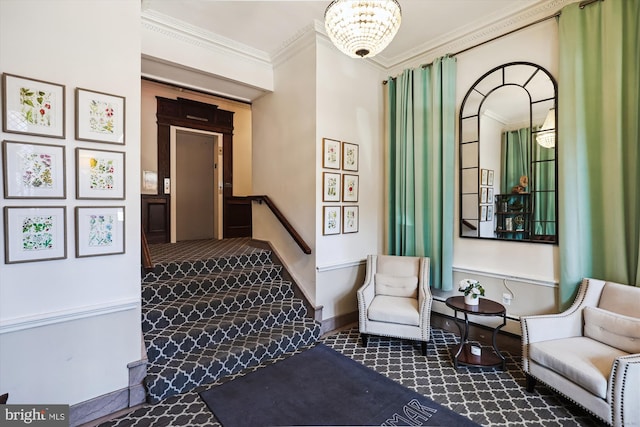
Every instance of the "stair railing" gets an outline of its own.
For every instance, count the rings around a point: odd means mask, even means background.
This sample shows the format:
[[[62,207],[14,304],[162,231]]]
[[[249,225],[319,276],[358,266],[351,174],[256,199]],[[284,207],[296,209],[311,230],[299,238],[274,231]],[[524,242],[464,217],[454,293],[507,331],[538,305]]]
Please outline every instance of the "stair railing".
[[[311,254],[312,250],[311,249],[304,240],[286,218],[269,197],[265,195],[255,195],[251,196],[247,196],[248,199],[261,203],[265,203],[287,231],[305,254]]]
[[[143,227],[141,229],[141,239],[142,247],[141,249],[142,265],[146,272],[150,270],[154,267],[150,253],[149,247]]]

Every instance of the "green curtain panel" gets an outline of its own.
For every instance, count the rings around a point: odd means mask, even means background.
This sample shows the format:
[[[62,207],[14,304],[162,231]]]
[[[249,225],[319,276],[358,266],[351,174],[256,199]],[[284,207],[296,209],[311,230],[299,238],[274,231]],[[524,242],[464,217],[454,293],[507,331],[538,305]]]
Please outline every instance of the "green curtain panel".
[[[559,225],[560,261],[560,306],[565,307],[572,302],[578,285],[583,277],[593,277],[636,286],[640,285],[639,259],[640,247],[640,138],[638,124],[640,120],[640,30],[640,1],[618,0],[607,0],[589,5],[582,9],[575,3],[563,8],[559,21],[560,61],[559,66],[559,169],[560,221]]]
[[[452,275],[454,200],[455,101],[456,59],[448,57],[436,59],[430,66],[407,70],[395,79],[388,79],[388,114],[387,118],[388,140],[387,166],[389,194],[388,198],[387,251],[391,255],[428,256],[431,260],[431,283],[433,287],[448,290],[452,289]]]
[[[528,127],[502,133],[501,159],[502,167],[501,182],[500,186],[501,194],[510,194],[513,187],[519,185],[520,179],[523,175],[530,176],[529,168],[531,161],[530,157],[531,147],[531,131]],[[510,233],[504,236],[512,240],[523,240],[525,237],[523,233]]]
[[[501,152],[503,173],[501,175],[501,194],[509,194],[514,186],[519,185],[521,176],[525,175],[530,176],[529,167],[531,162],[530,155],[531,148],[530,144],[531,136],[531,132],[529,127],[511,131],[507,131],[502,134],[502,143]]]
[[[530,184],[535,183],[535,193],[532,187],[533,217],[533,233],[537,236],[548,236],[556,234],[556,200],[555,183],[556,179],[555,164],[555,151],[550,148],[546,148],[534,142],[533,147],[533,154]]]

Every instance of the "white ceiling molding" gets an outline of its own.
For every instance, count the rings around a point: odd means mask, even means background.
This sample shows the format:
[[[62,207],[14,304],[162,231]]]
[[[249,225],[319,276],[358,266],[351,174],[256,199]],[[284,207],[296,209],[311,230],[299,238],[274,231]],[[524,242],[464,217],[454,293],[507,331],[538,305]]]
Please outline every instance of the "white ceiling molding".
[[[320,31],[323,25],[319,20],[314,20],[314,22],[300,30],[300,31],[288,40],[273,54],[272,61],[273,66],[275,67],[284,62],[285,62],[303,49],[314,43],[315,43],[317,33]]]
[[[461,51],[490,40],[494,38],[535,22],[556,13],[568,4],[577,2],[580,0],[553,0],[523,10],[517,13],[502,17],[496,21],[486,24],[481,27],[465,32],[463,30],[450,33],[444,37],[421,46],[422,51],[415,51],[413,55],[409,53],[402,58],[397,58],[393,61],[382,64],[392,75],[399,73],[404,69],[414,67],[420,64],[432,62],[436,58]]]
[[[171,62],[148,56],[143,54],[141,64],[141,73],[142,77],[174,86],[212,94],[244,102],[250,102],[269,92],[267,90],[255,87],[195,69]]]
[[[557,13],[562,7],[580,0],[542,0],[532,7],[529,3],[523,3],[523,8],[518,12],[500,16],[496,15],[489,23],[486,18],[477,23],[468,25],[461,29],[444,34],[436,39],[428,40],[412,49],[392,58],[385,57],[383,53],[365,60],[388,75],[399,74],[403,69],[415,67],[421,64],[432,62],[435,58],[467,49]],[[217,55],[228,55],[249,64],[254,64],[256,68],[273,70],[274,67],[286,61],[298,52],[318,40],[329,40],[322,21],[316,20],[285,41],[276,52],[265,52],[191,25],[185,22],[145,8],[142,12],[142,29],[160,34],[178,41],[211,51]],[[243,82],[221,77],[208,73],[209,82],[200,86],[206,91],[208,87],[217,88],[216,79],[221,79],[228,89],[235,93],[233,84],[242,86]],[[247,88],[241,96],[231,96],[212,89],[215,93],[245,101],[249,101],[265,93],[265,89]],[[184,80],[177,74],[173,73],[172,79],[178,84]],[[143,64],[147,59],[143,54]],[[186,70],[192,74],[195,70]],[[153,76],[161,80],[162,76]]]
[[[198,47],[216,51],[224,51],[228,54],[245,57],[245,59],[271,64],[271,59],[270,55],[262,51],[202,29],[166,15],[150,10],[146,10],[142,12],[142,25],[143,29],[147,29]]]

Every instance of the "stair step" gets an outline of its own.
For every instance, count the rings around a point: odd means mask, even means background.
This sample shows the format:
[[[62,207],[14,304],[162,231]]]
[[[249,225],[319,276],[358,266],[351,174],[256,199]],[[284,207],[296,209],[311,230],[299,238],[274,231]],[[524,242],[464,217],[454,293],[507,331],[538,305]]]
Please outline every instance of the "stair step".
[[[148,360],[153,363],[163,363],[170,359],[200,348],[212,348],[224,341],[235,339],[240,335],[256,334],[268,328],[303,319],[306,314],[306,309],[301,300],[292,298],[253,307],[246,310],[238,311],[219,316],[186,323],[145,334]]]
[[[293,291],[290,281],[275,281],[266,286],[250,286],[242,288],[234,288],[223,290],[214,294],[198,295],[155,304],[144,305],[142,309],[142,323],[143,333],[185,323],[218,316],[259,305],[293,297]]]
[[[182,277],[192,276],[216,272],[228,271],[238,268],[255,267],[273,264],[272,253],[270,250],[257,250],[251,254],[231,255],[202,260],[171,262],[156,265],[153,269],[144,276],[143,283]]]
[[[320,326],[318,322],[310,319],[302,319],[253,334],[240,336],[233,340],[223,342],[213,348],[204,348],[196,349],[181,357],[177,357],[166,363],[160,364],[151,363],[148,367],[146,381],[149,403],[155,403],[167,397],[188,391],[202,384],[213,382],[220,378],[231,375],[249,367],[257,365],[268,359],[274,358],[286,353],[294,352],[298,348],[312,344],[319,338]]]
[[[271,264],[261,266],[237,269],[236,270],[201,274],[192,276],[175,278],[142,284],[142,294],[143,304],[157,304],[164,301],[214,292],[222,289],[249,285],[259,285],[272,281],[282,279],[282,266]]]

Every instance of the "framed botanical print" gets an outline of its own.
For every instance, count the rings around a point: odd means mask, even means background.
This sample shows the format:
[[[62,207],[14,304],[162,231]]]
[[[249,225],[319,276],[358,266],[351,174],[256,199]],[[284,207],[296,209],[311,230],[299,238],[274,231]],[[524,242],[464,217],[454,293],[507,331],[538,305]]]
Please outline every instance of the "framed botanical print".
[[[125,153],[105,150],[97,150],[81,148],[76,148],[76,197],[79,199],[124,199],[125,195]]]
[[[5,73],[2,76],[2,92],[3,132],[42,136],[65,139],[65,86],[58,84]]]
[[[357,172],[359,165],[359,148],[357,144],[347,143],[349,142],[343,142],[342,157],[343,167],[342,165],[343,170]]]
[[[342,200],[345,202],[358,202],[359,179],[358,175],[343,174],[343,196]]]
[[[486,205],[482,205],[481,207],[481,211],[480,220],[482,222],[487,221],[487,207]]]
[[[337,173],[323,172],[323,201],[330,202],[340,202],[341,173]]]
[[[342,142],[326,138],[323,138],[323,168],[332,169],[340,169],[341,165],[341,143]]]
[[[359,210],[358,206],[343,206],[343,219],[342,217],[343,233],[345,234],[350,233],[354,233],[358,232],[359,224]]]
[[[16,198],[35,199],[39,198],[62,199],[66,198],[65,171],[65,146],[42,144],[37,144],[9,141],[3,141],[3,163],[4,197],[8,199]]]
[[[125,253],[124,230],[125,222],[123,206],[115,207],[76,207],[75,215],[76,237],[76,257],[87,257],[105,255],[121,254]]]
[[[481,189],[480,203],[485,204],[483,203],[487,203],[488,188],[483,186]]]
[[[331,235],[340,234],[341,226],[341,211],[340,206],[323,206],[323,235]]]
[[[4,207],[5,264],[17,263],[61,259],[66,258],[66,207],[42,206],[44,207]]]
[[[89,141],[119,144],[125,144],[125,98],[120,96],[78,88],[76,88],[76,109],[75,111],[76,139],[83,141]]]

